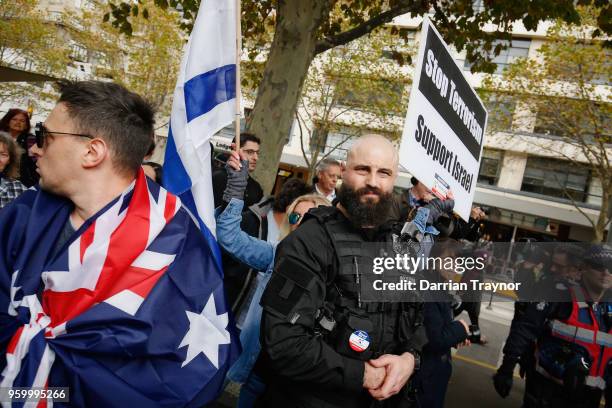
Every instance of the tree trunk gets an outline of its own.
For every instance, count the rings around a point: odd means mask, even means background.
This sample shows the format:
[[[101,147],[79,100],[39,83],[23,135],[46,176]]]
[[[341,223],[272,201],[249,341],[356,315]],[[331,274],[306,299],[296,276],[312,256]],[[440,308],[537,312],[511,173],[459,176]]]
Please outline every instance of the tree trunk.
[[[604,240],[605,229],[610,219],[610,213],[609,215],[610,207],[611,203],[610,202],[611,195],[609,191],[604,190],[602,197],[602,202],[600,211],[595,225],[594,232],[594,238],[593,242],[600,243]],[[612,235],[612,229],[607,233]]]
[[[262,141],[259,160],[254,176],[262,186],[264,193],[269,193],[273,187],[282,151],[289,134],[303,83],[315,54],[315,48],[319,27],[329,14],[332,1],[314,0],[278,0],[277,17],[275,34],[258,92],[254,108],[247,127],[249,131],[255,133]]]

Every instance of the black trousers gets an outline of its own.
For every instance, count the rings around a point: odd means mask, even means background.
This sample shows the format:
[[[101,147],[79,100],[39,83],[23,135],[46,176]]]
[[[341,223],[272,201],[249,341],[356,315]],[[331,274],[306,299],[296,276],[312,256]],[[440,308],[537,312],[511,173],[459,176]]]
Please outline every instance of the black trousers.
[[[462,302],[457,309],[454,310],[454,315],[456,316],[460,314],[464,310],[467,312],[470,319],[471,325],[475,325],[479,327],[479,318],[481,305],[481,301],[467,302]]]
[[[523,408],[599,408],[601,400],[602,394],[601,390],[586,386],[579,392],[569,392],[561,385],[545,377],[534,370],[530,370],[527,374],[525,394],[523,404]],[[610,402],[606,400],[606,408],[610,408]]]

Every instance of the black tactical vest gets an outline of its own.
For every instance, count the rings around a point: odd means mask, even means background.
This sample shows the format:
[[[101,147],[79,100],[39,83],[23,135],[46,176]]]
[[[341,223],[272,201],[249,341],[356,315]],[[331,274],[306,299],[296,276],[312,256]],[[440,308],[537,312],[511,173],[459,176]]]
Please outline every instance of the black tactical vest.
[[[415,349],[419,350],[426,342],[423,324],[422,303],[374,302],[361,302],[361,287],[363,274],[372,274],[373,257],[387,255],[373,245],[363,245],[367,242],[358,230],[352,227],[335,207],[321,207],[308,213],[307,217],[316,218],[328,235],[336,253],[337,267],[330,268],[334,271],[328,275],[325,306],[318,316],[319,325],[328,344],[341,354],[364,361],[387,353],[396,354]],[[364,351],[355,351],[351,346],[351,336],[358,332],[367,332],[369,339],[369,345]],[[391,227],[386,238],[391,240]]]

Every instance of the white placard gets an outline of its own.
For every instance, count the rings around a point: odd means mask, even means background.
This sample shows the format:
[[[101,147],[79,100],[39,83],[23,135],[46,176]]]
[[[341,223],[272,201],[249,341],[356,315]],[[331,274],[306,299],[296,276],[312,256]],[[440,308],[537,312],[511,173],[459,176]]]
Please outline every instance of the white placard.
[[[488,114],[482,102],[463,74],[462,68],[455,62],[449,49],[429,19],[425,17],[422,30],[419,51],[413,79],[412,89],[403,131],[400,149],[400,164],[426,186],[439,196],[445,196],[449,188],[455,197],[454,211],[464,219],[468,220],[474,196]]]

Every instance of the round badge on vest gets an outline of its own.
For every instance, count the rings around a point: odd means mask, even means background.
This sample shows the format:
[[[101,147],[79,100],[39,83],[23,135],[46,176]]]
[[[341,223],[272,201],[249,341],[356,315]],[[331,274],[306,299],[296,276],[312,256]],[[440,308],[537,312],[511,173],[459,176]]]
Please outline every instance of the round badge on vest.
[[[363,352],[369,347],[370,343],[370,337],[367,332],[360,330],[355,330],[350,336],[349,341],[349,345],[351,349],[357,352]]]

